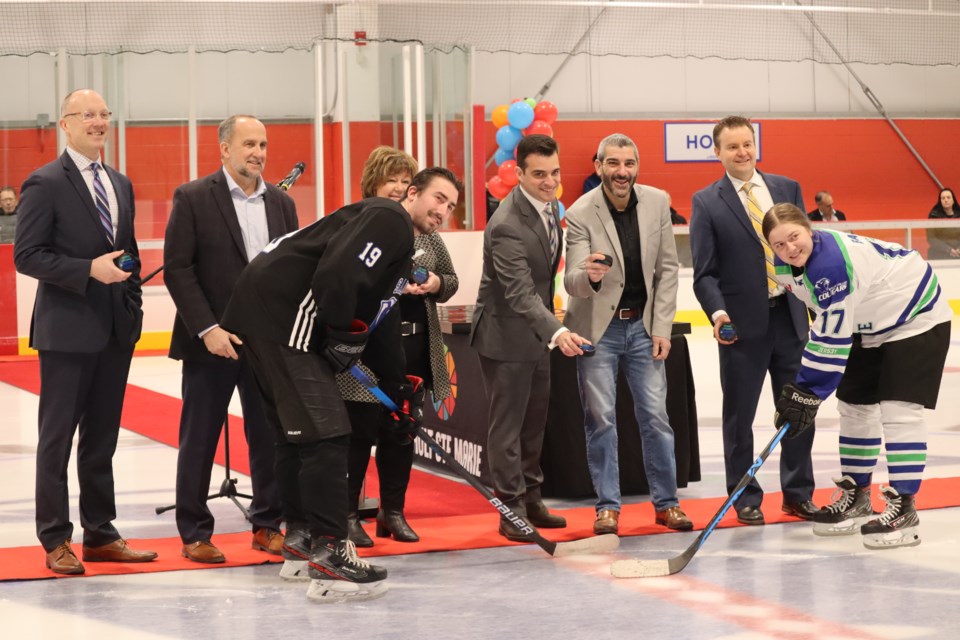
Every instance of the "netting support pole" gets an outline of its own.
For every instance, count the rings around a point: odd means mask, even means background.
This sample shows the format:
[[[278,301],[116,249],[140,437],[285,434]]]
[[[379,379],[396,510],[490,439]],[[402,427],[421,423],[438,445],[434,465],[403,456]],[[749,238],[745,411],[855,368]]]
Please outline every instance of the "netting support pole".
[[[325,125],[324,114],[324,73],[323,42],[319,40],[314,42],[314,80],[315,86],[314,105],[314,157],[313,162],[316,190],[315,196],[316,210],[316,219],[324,217],[325,205],[324,130]]]
[[[188,118],[188,143],[189,175],[188,180],[192,181],[198,179],[198,160],[197,99],[197,55],[195,45],[189,45],[187,52],[187,80]]]
[[[878,113],[882,116],[933,181],[939,189],[943,190],[943,184],[924,160],[905,135],[893,120],[887,113],[883,105],[870,88],[866,85],[815,21],[809,12],[803,13],[815,30],[834,53],[849,73],[859,85],[862,91]],[[794,0],[795,4],[801,7],[805,6],[798,0]]]
[[[56,120],[58,123],[61,115],[60,106],[69,91],[68,86],[68,72],[69,60],[64,46],[58,49],[56,61],[57,89],[57,98],[54,110]],[[62,127],[56,126],[57,135],[58,155],[62,154],[66,147],[66,141],[65,134]]]
[[[342,133],[341,142],[342,172],[342,179],[343,199],[339,206],[344,205],[352,201],[351,166],[350,122],[349,112],[348,85],[346,55],[346,48],[344,44],[338,42],[338,92],[341,110],[341,129]]]
[[[402,47],[402,67],[403,111],[403,137],[404,151],[413,157],[414,154],[413,146],[412,123],[411,69],[411,52],[409,44]]]
[[[416,157],[418,165],[421,169],[427,167],[426,128],[425,93],[424,62],[424,52],[423,45],[418,43],[414,47],[413,51],[414,57],[416,112],[417,133],[416,131],[417,151]]]
[[[552,84],[567,64],[577,52],[584,41],[607,10],[605,6],[590,23],[571,51],[561,63],[552,75],[540,89],[534,98],[538,102],[545,96],[552,86]]]

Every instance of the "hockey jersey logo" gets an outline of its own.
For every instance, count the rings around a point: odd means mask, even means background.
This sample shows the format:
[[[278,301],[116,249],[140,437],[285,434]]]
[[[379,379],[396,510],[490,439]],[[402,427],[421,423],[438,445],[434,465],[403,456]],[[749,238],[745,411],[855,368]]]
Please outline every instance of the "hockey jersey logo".
[[[829,278],[823,277],[816,281],[814,285],[814,293],[818,302],[822,302],[846,292],[848,285],[846,281],[832,284]]]

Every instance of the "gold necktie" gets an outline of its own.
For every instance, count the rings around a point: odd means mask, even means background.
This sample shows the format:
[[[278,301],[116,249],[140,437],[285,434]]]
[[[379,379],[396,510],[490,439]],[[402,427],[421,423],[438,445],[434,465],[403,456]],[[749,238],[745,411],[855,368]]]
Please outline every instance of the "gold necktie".
[[[775,277],[776,273],[774,265],[774,255],[771,248],[763,235],[762,228],[762,223],[764,215],[759,204],[753,195],[751,190],[756,186],[751,183],[746,183],[740,188],[746,195],[748,216],[757,235],[762,245],[765,256],[767,278],[768,294],[771,296],[775,295],[779,285]]]

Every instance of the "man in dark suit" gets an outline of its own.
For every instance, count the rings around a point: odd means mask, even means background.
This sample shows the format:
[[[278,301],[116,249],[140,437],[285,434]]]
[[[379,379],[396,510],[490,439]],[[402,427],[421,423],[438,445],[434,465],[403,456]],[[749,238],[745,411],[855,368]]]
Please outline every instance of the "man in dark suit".
[[[583,338],[565,328],[553,314],[554,281],[563,242],[555,193],[561,181],[557,143],[545,135],[528,135],[517,146],[517,172],[520,183],[501,202],[484,233],[483,266],[470,343],[478,350],[483,380],[490,400],[488,462],[496,495],[519,516],[535,527],[565,527],[565,519],[549,513],[541,498],[540,488],[543,480],[540,460],[549,401],[550,379],[549,350],[558,346],[566,356],[582,355]],[[530,541],[529,536],[505,518],[500,518],[499,533],[511,540]]]
[[[242,404],[253,488],[249,516],[253,529],[253,547],[279,556],[284,539],[280,531],[281,508],[274,467],[274,436],[266,423],[261,396],[247,361],[240,349],[241,339],[218,326],[234,286],[245,266],[273,239],[297,229],[295,202],[286,194],[261,178],[267,155],[267,137],[264,125],[252,116],[231,116],[220,124],[218,135],[223,169],[177,188],[164,243],[165,283],[177,308],[169,357],[182,361],[182,406],[176,488],[176,521],[183,544],[182,554],[190,560],[205,563],[224,563],[224,556],[211,541],[215,520],[206,502],[216,448],[234,389],[238,390]]]
[[[147,562],[158,557],[153,551],[136,551],[129,547],[112,523],[116,516],[112,460],[117,444],[124,393],[134,346],[140,335],[142,317],[139,255],[134,233],[134,197],[130,179],[102,164],[100,155],[109,130],[111,114],[101,96],[92,90],[77,90],[63,100],[59,125],[66,135],[67,149],[58,159],[33,172],[22,187],[14,256],[17,271],[39,280],[30,331],[30,346],[38,350],[41,381],[36,477],[36,526],[39,539],[46,552],[46,566],[58,574],[83,574],[85,569],[71,548],[73,526],[69,514],[67,471],[74,435],[79,426],[77,466],[80,491],[80,517],[83,530],[82,560],[89,562]],[[124,255],[125,271],[113,262]]]
[[[756,171],[755,133],[749,119],[729,115],[714,127],[714,151],[727,173],[723,178],[694,194],[690,230],[694,271],[694,291],[704,311],[714,324],[714,337],[719,343],[721,384],[723,392],[722,420],[727,488],[731,491],[754,461],[753,421],[765,376],[769,370],[774,394],[795,378],[808,333],[808,319],[803,305],[772,281],[772,253],[759,231],[757,219],[775,203],[788,202],[802,208],[803,202],[799,184],[788,178]],[[811,500],[814,484],[811,456],[813,428],[797,438],[783,440],[780,470],[784,512],[809,520],[817,510]],[[738,521],[747,524],[763,524],[762,490],[755,478],[737,501]],[[719,332],[726,322],[734,324],[736,336],[727,340]]]
[[[846,215],[841,211],[834,209],[832,195],[826,191],[819,191],[815,197],[817,208],[807,213],[809,221],[824,222],[846,221]]]

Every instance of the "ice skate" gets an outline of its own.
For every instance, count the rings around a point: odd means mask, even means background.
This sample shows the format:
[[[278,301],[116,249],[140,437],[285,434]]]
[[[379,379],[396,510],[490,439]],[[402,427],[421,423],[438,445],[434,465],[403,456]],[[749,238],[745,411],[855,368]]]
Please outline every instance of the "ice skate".
[[[881,487],[881,492],[886,502],[886,508],[879,518],[871,520],[861,527],[864,546],[870,549],[887,549],[905,546],[915,546],[920,544],[921,540],[919,536],[919,519],[915,508],[914,495],[900,495],[893,487]]]
[[[311,582],[306,595],[311,601],[323,603],[367,600],[381,597],[388,589],[386,582],[387,570],[368,563],[358,557],[354,543],[346,539],[337,540],[328,539],[313,548],[308,565],[308,571]]]
[[[832,497],[832,503],[820,509],[813,517],[813,533],[820,536],[839,536],[856,534],[864,523],[875,514],[872,509],[870,497],[870,486],[858,487],[853,479],[849,476],[844,476],[839,479],[834,478],[837,488]]]
[[[306,581],[310,579],[307,568],[311,545],[309,533],[303,529],[288,529],[281,552],[284,562],[279,574],[282,580],[294,582]]]

